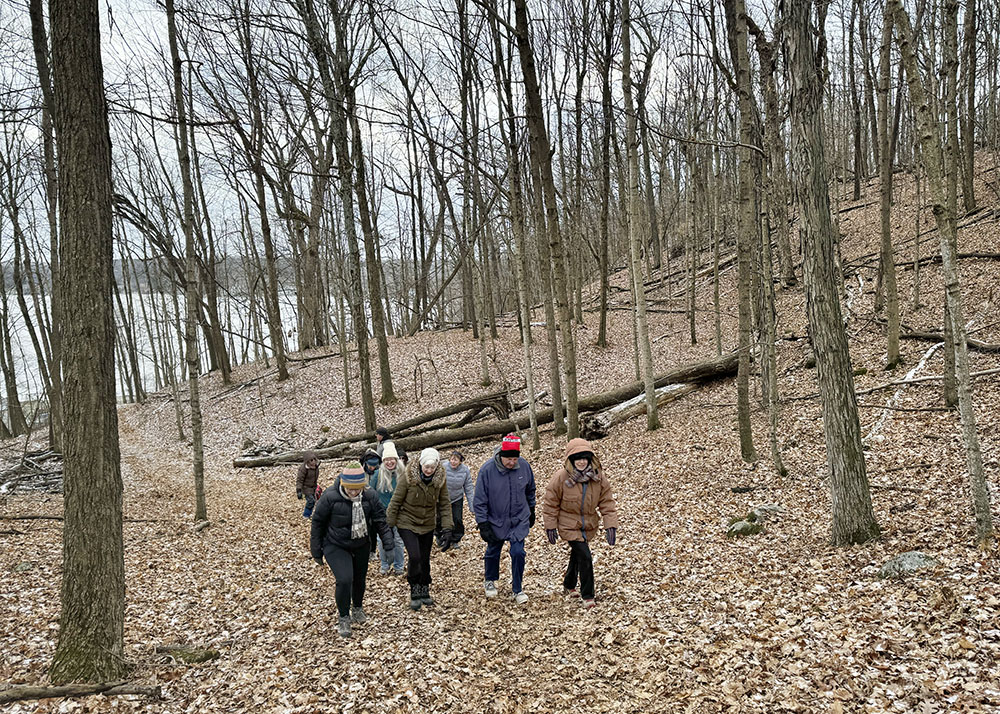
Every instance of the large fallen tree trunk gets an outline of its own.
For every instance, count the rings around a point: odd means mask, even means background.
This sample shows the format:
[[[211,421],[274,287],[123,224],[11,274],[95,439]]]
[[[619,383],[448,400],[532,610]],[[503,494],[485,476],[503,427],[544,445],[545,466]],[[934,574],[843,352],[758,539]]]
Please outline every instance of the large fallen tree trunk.
[[[606,437],[609,433],[611,428],[635,417],[646,414],[645,395],[640,395],[606,410],[585,416],[581,420],[581,437],[588,439],[598,439]],[[699,385],[691,382],[669,384],[654,391],[656,403],[658,408],[696,390]]]
[[[530,424],[529,415],[484,424],[451,429],[442,429],[422,434],[394,439],[394,443],[410,452],[430,446],[439,446],[477,441],[511,432],[526,430]],[[723,356],[684,366],[657,377],[654,381],[655,388],[686,382],[699,384],[734,375],[737,369],[737,356],[735,352]],[[645,390],[642,382],[634,382],[617,389],[579,399],[578,406],[580,412],[602,411],[638,396]],[[233,466],[239,468],[274,466],[278,464],[301,462],[305,451],[295,451],[280,454],[234,459]],[[357,453],[363,448],[364,444],[339,444],[332,447],[314,450],[320,459],[340,458],[349,453]],[[537,412],[537,424],[542,425],[553,422],[553,409],[547,409]]]

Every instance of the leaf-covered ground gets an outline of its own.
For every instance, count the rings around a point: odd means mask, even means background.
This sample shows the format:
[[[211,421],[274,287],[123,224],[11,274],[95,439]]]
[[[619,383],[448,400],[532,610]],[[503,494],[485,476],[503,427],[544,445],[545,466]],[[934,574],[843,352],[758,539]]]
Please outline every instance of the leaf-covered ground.
[[[820,407],[815,395],[815,371],[804,368],[802,341],[782,340],[778,350],[782,407],[779,441],[790,474],[782,479],[769,467],[765,411],[755,413],[755,441],[762,459],[755,469],[740,462],[735,429],[735,387],[731,381],[706,387],[662,410],[663,429],[647,434],[643,419],[630,422],[596,445],[617,491],[622,522],[617,547],[595,547],[598,607],[586,612],[559,597],[567,548],[548,545],[539,526],[530,534],[525,588],[532,599],[520,608],[509,601],[509,560],[502,561],[502,598],[487,603],[481,586],[483,543],[467,536],[462,549],[432,556],[436,610],[409,612],[405,580],[370,573],[366,606],[370,619],[348,643],[336,636],[332,575],[307,557],[308,525],[293,494],[294,467],[236,471],[229,465],[246,440],[265,444],[284,437],[296,447],[312,446],[325,435],[360,431],[360,408],[345,408],[341,362],[337,358],[293,367],[291,380],[278,385],[273,377],[227,396],[215,375],[204,378],[206,477],[211,528],[194,532],[189,446],[178,440],[172,405],[163,394],[120,410],[126,517],[125,527],[127,592],[126,651],[137,681],[162,685],[164,698],[97,697],[24,703],[8,711],[288,712],[559,711],[775,712],[1000,711],[1000,588],[996,552],[974,550],[967,482],[956,413],[910,410],[941,407],[939,383],[928,382],[861,395],[861,421],[881,540],[860,547],[832,549]],[[59,521],[0,521],[0,683],[43,682],[57,633],[61,549]],[[479,345],[468,333],[449,331],[390,341],[398,403],[378,410],[383,424],[479,393]],[[859,391],[901,378],[917,366],[931,343],[903,341],[904,365],[891,374],[882,371],[883,328],[872,317],[874,260],[847,282],[848,326]],[[612,312],[609,349],[596,349],[597,313],[589,312],[578,331],[580,394],[602,391],[635,378],[628,312]],[[650,314],[656,370],[714,355],[711,285],[699,291],[698,345],[690,345],[683,315]],[[969,326],[983,342],[1000,342],[999,262],[968,260],[962,266]],[[879,244],[875,185],[858,204],[840,202],[844,263],[858,266]],[[976,414],[997,517],[1000,380],[995,374],[975,380]],[[912,269],[900,273],[905,323],[914,329],[940,328],[940,268],[925,265],[920,277],[924,308],[911,308]],[[523,382],[517,329],[508,326],[487,349],[494,381]],[[940,561],[937,568],[901,582],[878,580],[877,569],[894,555],[920,549]],[[913,258],[913,185],[901,176],[894,216],[899,261]],[[782,506],[760,535],[732,542],[724,537],[729,519],[765,502]],[[188,666],[158,659],[152,648],[168,642],[205,643],[223,652],[216,661]],[[961,231],[962,250],[997,251],[1000,221],[985,211]],[[0,504],[2,516],[62,513],[59,496],[13,496]],[[804,295],[800,287],[779,293],[780,331],[804,335]],[[564,440],[545,432],[541,452],[528,453],[540,490],[560,460]],[[735,331],[735,288],[730,270],[722,287],[724,348],[731,348]],[[545,331],[536,327],[535,362],[539,389],[547,384]],[[973,354],[973,370],[1000,367],[998,355]],[[941,374],[939,351],[912,376]],[[490,444],[466,450],[474,470],[490,452]],[[235,379],[248,380],[266,369],[262,366],[238,369]],[[924,235],[921,256],[936,252],[936,234]],[[337,464],[323,463],[320,481],[332,481]],[[421,360],[423,395],[413,371]]]

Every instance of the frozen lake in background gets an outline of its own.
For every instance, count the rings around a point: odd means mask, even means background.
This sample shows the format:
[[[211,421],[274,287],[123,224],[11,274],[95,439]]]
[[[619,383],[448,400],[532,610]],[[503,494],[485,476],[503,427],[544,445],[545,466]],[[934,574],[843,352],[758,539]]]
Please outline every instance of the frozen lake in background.
[[[175,325],[176,315],[172,296],[168,294],[132,292],[130,296],[135,313],[134,328],[143,383],[148,392],[155,389],[155,375],[150,347],[151,338],[142,315],[140,300],[145,304],[146,314],[152,328],[157,329],[157,321],[166,328],[165,339],[173,355],[171,359],[175,367],[179,366],[179,347]],[[15,372],[20,400],[25,403],[44,395],[43,381],[39,372],[34,348],[15,295],[11,294],[7,301]],[[241,359],[244,349],[253,360],[253,343],[242,336],[251,333],[252,327],[249,298],[238,295],[228,297],[220,295],[220,316],[225,328],[236,334],[225,333],[227,347],[232,344],[233,352],[230,357],[234,364]],[[298,340],[295,297],[294,293],[280,293],[279,299],[286,349],[291,352],[298,350]],[[203,370],[208,368],[208,358],[201,330],[198,330]],[[26,296],[32,323],[38,328],[33,297]],[[125,339],[125,328],[116,305],[115,316],[119,334]],[[265,318],[261,315],[263,342],[270,345]],[[120,372],[116,367],[118,398],[123,399]],[[177,305],[180,309],[182,326],[185,307],[183,297],[178,295]],[[0,407],[6,408],[6,392],[0,388]],[[127,311],[129,296],[122,294],[122,302]],[[158,336],[156,348],[159,352],[160,342]],[[47,297],[44,305],[48,308],[49,301]]]

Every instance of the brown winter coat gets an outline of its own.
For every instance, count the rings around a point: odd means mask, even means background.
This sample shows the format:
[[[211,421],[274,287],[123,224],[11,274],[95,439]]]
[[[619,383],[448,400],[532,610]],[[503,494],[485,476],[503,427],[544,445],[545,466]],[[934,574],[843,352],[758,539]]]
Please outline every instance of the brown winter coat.
[[[583,484],[575,483],[571,486],[565,485],[572,471],[571,456],[586,451],[594,452],[591,444],[583,439],[573,439],[567,445],[563,466],[552,476],[546,488],[542,511],[545,530],[557,529],[561,539],[568,541],[592,541],[599,527],[599,518],[603,518],[605,528],[618,528],[617,507],[610,484],[605,476],[599,460],[595,453],[592,464],[598,478]]]
[[[452,512],[443,465],[439,463],[430,483],[424,485],[420,473],[420,465],[417,459],[413,459],[407,467],[405,477],[399,480],[386,511],[388,524],[393,527],[410,530],[418,534],[424,534],[435,530],[439,516],[442,529],[449,530],[453,528]]]
[[[319,468],[318,464],[315,468],[309,468],[306,463],[317,456],[314,452],[306,452],[303,462],[299,467],[296,480],[296,492],[311,493],[317,488]]]

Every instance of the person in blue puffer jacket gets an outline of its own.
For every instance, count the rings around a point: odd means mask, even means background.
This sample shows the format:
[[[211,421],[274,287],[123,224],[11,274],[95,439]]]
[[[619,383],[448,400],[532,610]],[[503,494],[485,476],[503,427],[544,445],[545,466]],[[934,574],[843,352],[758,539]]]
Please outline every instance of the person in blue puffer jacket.
[[[512,598],[519,604],[527,603],[528,597],[523,590],[523,577],[526,556],[524,542],[535,519],[536,491],[535,478],[531,467],[526,460],[520,457],[520,438],[515,434],[508,434],[503,439],[498,451],[479,469],[474,496],[473,510],[482,539],[487,543],[484,559],[484,585],[486,598],[497,597],[496,581],[499,577],[499,564],[504,542],[510,542]]]

